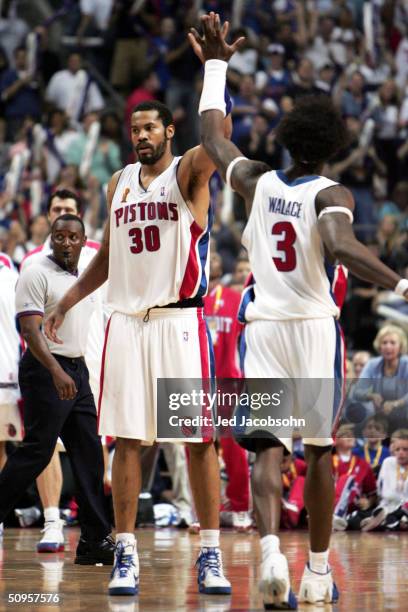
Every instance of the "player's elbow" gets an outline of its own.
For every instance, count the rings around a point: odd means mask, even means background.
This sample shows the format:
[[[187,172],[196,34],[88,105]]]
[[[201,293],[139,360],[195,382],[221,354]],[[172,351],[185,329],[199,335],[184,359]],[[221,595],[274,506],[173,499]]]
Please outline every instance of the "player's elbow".
[[[330,246],[328,247],[330,251],[337,261],[346,265],[347,265],[349,261],[353,258],[353,251],[352,244],[347,241],[338,240]]]

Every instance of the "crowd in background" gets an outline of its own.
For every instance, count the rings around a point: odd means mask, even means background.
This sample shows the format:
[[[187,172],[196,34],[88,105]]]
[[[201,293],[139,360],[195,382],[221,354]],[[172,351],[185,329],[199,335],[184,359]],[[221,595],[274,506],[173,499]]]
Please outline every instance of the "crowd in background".
[[[114,172],[134,160],[129,134],[131,109],[142,100],[162,99],[171,109],[176,127],[174,151],[178,155],[199,142],[198,107],[202,69],[185,36],[192,26],[199,27],[199,15],[214,9],[231,22],[231,37],[245,35],[246,42],[229,62],[228,85],[233,101],[233,140],[246,156],[267,162],[274,169],[290,164],[288,153],[275,141],[275,126],[301,96],[319,94],[332,97],[348,125],[350,137],[348,146],[327,164],[324,174],[348,187],[354,194],[356,234],[388,265],[407,278],[408,274],[408,3],[404,0],[269,0],[90,0],[44,1],[34,16],[24,0],[4,0],[0,5],[0,247],[18,268],[26,253],[43,244],[50,231],[45,209],[49,195],[59,188],[73,190],[82,196],[88,238],[99,240],[106,217],[106,185]],[[408,330],[408,307],[389,293],[350,277],[342,317],[350,359],[350,377],[359,376],[356,356],[373,349],[373,342],[384,320],[394,321]],[[210,185],[215,215],[212,247],[219,255],[217,277],[221,283],[240,292],[250,269],[239,240],[245,220],[243,203],[215,177]],[[359,397],[348,405],[349,439],[364,438],[363,427],[375,412],[367,404],[375,405],[375,398]],[[283,469],[283,477],[300,476],[303,468],[291,462]],[[406,354],[406,341],[399,339],[399,356]],[[377,436],[383,440],[393,432],[384,430]],[[375,345],[382,357],[381,341]]]

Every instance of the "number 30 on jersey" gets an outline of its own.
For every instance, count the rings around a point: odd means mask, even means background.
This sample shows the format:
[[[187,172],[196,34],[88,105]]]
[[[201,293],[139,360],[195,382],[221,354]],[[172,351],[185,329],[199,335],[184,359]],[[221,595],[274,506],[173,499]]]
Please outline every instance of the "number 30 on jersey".
[[[160,233],[158,225],[149,225],[143,228],[137,227],[131,228],[129,231],[129,237],[131,238],[130,251],[134,254],[138,254],[145,250],[152,252],[160,250]]]

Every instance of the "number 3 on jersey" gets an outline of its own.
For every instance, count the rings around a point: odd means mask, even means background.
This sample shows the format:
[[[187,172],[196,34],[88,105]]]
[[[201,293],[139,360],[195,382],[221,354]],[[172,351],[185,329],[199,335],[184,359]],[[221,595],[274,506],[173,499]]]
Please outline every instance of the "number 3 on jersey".
[[[139,227],[134,227],[129,230],[129,236],[132,240],[131,242],[130,251],[134,254],[140,253],[145,249],[151,253],[160,249],[160,234],[159,227],[155,225],[148,225],[143,230]]]
[[[296,232],[293,226],[290,222],[284,221],[286,222],[277,222],[272,226],[271,233],[274,236],[280,236],[276,243],[277,256],[273,256],[272,258],[278,271],[283,272],[288,272],[293,271],[296,267],[297,261],[295,248],[293,246],[296,240]]]

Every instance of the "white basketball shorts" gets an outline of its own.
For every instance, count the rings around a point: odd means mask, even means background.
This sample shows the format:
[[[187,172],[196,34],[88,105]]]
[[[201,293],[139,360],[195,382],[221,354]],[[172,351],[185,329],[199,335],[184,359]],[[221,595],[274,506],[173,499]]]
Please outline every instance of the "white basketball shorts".
[[[156,308],[149,310],[148,316],[144,313],[132,316],[114,312],[109,321],[106,332],[102,363],[98,412],[99,434],[140,440],[145,444],[152,444],[157,439],[157,378],[213,378],[213,356],[211,342],[203,314],[203,308]],[[202,437],[187,441],[202,442]],[[185,438],[173,441],[186,442]]]
[[[334,428],[339,418],[344,392],[345,354],[344,338],[339,324],[334,318],[277,321],[254,321],[246,324],[240,347],[241,364],[246,378],[286,378],[295,379],[297,390],[293,412],[295,416],[306,416],[302,404],[302,384],[305,391],[310,392],[309,383],[303,379],[314,379],[310,385],[319,385],[319,379],[335,379],[336,383],[331,386],[324,385],[324,392],[316,394],[316,403],[313,407],[313,416],[320,415],[325,424],[323,430],[327,431],[327,420],[329,420],[330,430]],[[333,441],[328,435],[319,437],[303,439],[304,444],[323,446],[331,445]],[[291,438],[280,438],[287,448],[291,450]],[[332,396],[328,398],[327,388],[332,389]]]

